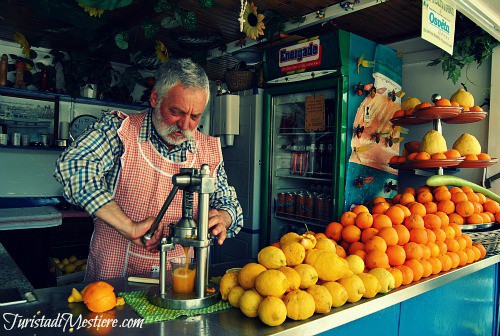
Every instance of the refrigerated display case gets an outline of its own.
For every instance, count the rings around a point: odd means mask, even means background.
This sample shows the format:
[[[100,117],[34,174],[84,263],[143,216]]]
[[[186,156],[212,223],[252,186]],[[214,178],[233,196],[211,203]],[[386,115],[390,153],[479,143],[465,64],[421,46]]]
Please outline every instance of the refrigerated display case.
[[[392,50],[350,33],[340,30],[325,35],[317,36],[269,48],[265,53],[265,80],[267,85],[264,96],[264,108],[263,147],[261,221],[267,224],[261,235],[261,245],[277,242],[283,234],[289,231],[299,232],[308,229],[315,232],[323,232],[327,224],[335,220],[353,204],[364,204],[378,195],[389,197],[396,191],[387,189],[386,185],[397,185],[397,172],[387,165],[384,157],[393,152],[399,152],[399,145],[396,140],[389,146],[389,140],[378,141],[371,136],[375,133],[383,133],[389,139],[395,139],[401,134],[393,128],[389,120],[394,109],[399,108],[399,98],[393,99],[390,93],[401,89],[393,79],[383,81],[385,89],[375,88],[373,97],[367,92],[359,96],[355,88],[360,83],[380,83],[379,72],[389,71],[399,73],[400,84],[401,61]],[[370,118],[363,113],[383,109]],[[366,132],[355,132],[357,122]],[[361,148],[373,147],[373,151],[364,152]],[[359,63],[361,59],[377,61]]]

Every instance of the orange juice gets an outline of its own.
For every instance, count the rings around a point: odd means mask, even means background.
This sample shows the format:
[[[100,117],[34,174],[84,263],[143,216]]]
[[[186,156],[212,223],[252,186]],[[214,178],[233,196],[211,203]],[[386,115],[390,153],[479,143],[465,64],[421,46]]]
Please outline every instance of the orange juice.
[[[194,283],[196,272],[196,270],[183,267],[181,268],[177,268],[173,270],[172,274],[172,278],[173,292],[176,293],[190,293],[194,292]]]

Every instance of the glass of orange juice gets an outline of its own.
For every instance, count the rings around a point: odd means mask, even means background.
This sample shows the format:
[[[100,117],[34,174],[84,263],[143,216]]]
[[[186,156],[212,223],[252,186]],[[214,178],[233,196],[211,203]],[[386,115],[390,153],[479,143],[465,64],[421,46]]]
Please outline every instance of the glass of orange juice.
[[[170,258],[171,269],[172,273],[172,289],[174,293],[190,293],[194,292],[194,285],[196,273],[196,263],[193,258],[179,257]]]

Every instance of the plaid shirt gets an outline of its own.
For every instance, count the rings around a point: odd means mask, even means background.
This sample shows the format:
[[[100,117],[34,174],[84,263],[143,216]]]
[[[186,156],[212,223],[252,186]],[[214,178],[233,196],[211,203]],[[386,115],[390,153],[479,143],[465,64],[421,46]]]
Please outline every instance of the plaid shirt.
[[[117,132],[123,120],[114,111],[103,115],[101,119],[89,127],[57,160],[54,176],[63,186],[63,195],[69,202],[83,207],[91,215],[101,207],[114,199],[113,195],[116,187],[121,167],[121,158],[124,148]],[[234,237],[240,230],[243,225],[243,215],[234,187],[228,185],[226,173],[222,162],[217,172],[215,192],[210,196],[210,207],[227,211],[232,219],[232,224],[227,230],[227,238]],[[194,140],[189,140],[175,147],[169,151],[165,144],[161,141],[152,124],[151,109],[147,114],[141,127],[138,141],[143,142],[149,140],[157,151],[165,157],[175,162],[184,162],[187,158],[187,150],[196,153],[197,147]]]

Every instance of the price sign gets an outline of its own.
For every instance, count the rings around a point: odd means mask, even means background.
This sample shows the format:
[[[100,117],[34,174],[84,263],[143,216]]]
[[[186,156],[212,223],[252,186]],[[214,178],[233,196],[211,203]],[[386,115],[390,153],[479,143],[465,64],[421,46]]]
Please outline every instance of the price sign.
[[[320,95],[307,96],[305,102],[305,132],[320,131],[325,131],[325,102],[324,95],[318,94]]]

